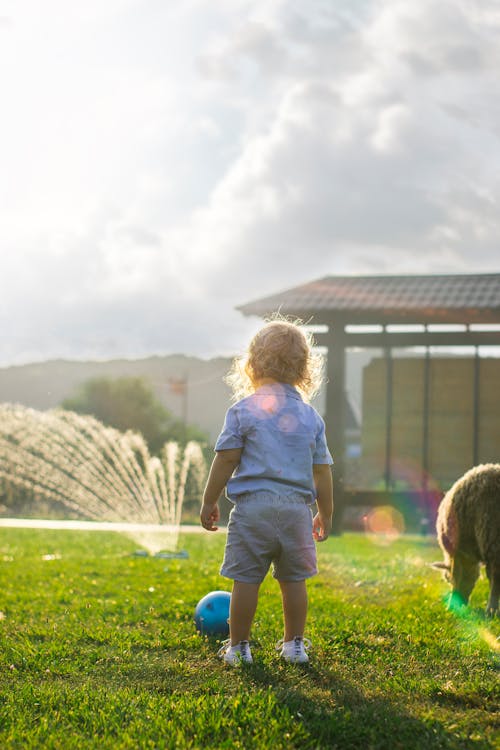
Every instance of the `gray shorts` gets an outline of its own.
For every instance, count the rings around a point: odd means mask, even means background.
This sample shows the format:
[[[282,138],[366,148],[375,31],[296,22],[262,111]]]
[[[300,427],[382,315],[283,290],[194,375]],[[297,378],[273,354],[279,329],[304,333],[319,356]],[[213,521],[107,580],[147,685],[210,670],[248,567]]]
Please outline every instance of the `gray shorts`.
[[[312,534],[312,515],[311,508],[300,496],[288,497],[273,493],[259,492],[240,497],[230,513],[224,558],[220,573],[227,578],[248,583],[261,583],[272,564],[274,578],[281,581],[300,581],[317,574],[316,549]]]

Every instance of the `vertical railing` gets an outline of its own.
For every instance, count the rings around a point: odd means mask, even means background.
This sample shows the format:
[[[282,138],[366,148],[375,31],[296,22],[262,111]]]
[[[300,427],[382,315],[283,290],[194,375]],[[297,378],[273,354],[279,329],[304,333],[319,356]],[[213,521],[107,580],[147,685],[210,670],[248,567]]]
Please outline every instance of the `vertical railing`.
[[[430,393],[430,366],[431,362],[430,347],[427,345],[424,361],[423,407],[422,446],[422,490],[427,493],[429,472],[430,467],[429,463],[429,415]]]
[[[390,490],[392,486],[392,432],[393,410],[393,368],[392,349],[387,345],[385,351],[386,373],[386,418],[385,463],[384,475],[385,489]]]
[[[476,345],[475,350],[473,384],[473,464],[475,467],[479,462],[479,440],[480,418],[480,364],[479,347]]]

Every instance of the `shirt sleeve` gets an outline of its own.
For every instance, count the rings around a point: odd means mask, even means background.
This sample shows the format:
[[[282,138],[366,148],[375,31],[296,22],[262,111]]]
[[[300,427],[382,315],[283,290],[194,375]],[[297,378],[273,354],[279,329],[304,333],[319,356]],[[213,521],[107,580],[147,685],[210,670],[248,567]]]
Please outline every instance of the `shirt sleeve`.
[[[236,406],[233,406],[227,411],[222,431],[217,439],[215,447],[215,451],[234,449],[243,447],[244,441],[243,435],[241,433],[240,421],[238,416],[238,412]]]
[[[333,459],[330,453],[326,442],[325,427],[324,421],[318,414],[319,428],[316,437],[315,449],[313,455],[313,464],[333,464]]]

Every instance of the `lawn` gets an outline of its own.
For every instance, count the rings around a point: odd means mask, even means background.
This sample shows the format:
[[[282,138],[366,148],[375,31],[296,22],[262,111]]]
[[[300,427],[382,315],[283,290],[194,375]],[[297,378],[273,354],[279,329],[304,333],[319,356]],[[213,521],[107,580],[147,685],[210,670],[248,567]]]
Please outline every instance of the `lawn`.
[[[347,534],[318,546],[321,574],[310,581],[310,616],[307,634],[313,642],[310,664],[302,667],[281,663],[273,647],[282,634],[278,587],[270,577],[264,582],[254,630],[254,664],[236,669],[225,667],[217,658],[218,640],[199,637],[193,626],[195,603],[209,591],[231,586],[218,575],[224,540],[224,534],[182,534],[179,546],[189,552],[188,560],[133,556],[137,545],[125,536],[111,533],[0,529],[0,642],[0,747],[25,749],[218,748],[382,749],[495,748],[500,744],[499,700],[500,618],[488,622],[481,614],[487,597],[487,580],[479,581],[467,612],[447,612],[443,599],[448,589],[439,574],[425,564],[441,557],[434,538],[405,537],[384,546],[363,535]]]

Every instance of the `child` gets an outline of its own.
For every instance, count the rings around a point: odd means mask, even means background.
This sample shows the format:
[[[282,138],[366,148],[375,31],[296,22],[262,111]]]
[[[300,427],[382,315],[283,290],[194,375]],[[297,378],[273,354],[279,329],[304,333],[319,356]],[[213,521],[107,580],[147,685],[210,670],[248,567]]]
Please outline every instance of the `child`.
[[[311,644],[303,638],[307,612],[306,579],[317,573],[315,541],[322,542],[330,535],[333,509],[332,475],[330,466],[333,462],[326,444],[324,422],[315,409],[302,400],[317,391],[321,382],[322,362],[320,355],[312,351],[308,337],[295,323],[275,319],[266,324],[252,339],[246,356],[234,362],[227,380],[232,386],[237,401],[227,412],[223,429],[215,446],[216,455],[209,473],[200,514],[201,523],[208,531],[216,531],[219,518],[218,499],[225,486],[229,500],[234,504],[230,514],[225,552],[220,574],[233,580],[230,610],[230,638],[219,653],[227,664],[253,661],[249,645],[250,629],[257,606],[259,586],[273,563],[273,574],[281,588],[284,622],[284,637],[277,647],[286,662],[308,662],[306,648]],[[316,501],[318,510],[313,520],[311,507]]]

